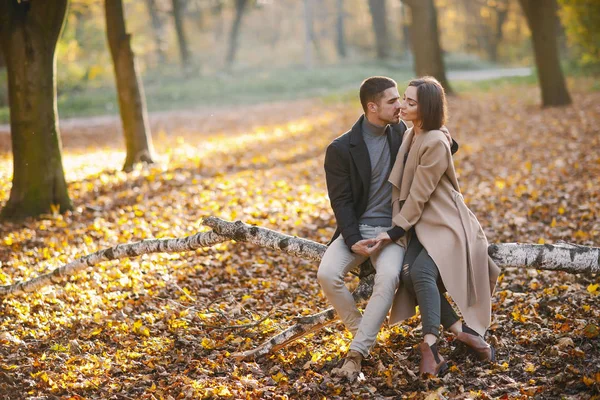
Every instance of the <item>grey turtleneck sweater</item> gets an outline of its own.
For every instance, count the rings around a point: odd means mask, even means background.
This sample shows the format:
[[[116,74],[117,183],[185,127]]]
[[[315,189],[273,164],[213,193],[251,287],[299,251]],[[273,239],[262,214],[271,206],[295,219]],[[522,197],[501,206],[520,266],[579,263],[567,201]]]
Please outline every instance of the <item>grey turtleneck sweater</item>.
[[[370,156],[371,172],[371,179],[369,191],[368,204],[365,211],[359,219],[359,224],[373,226],[380,226],[387,227],[392,225],[392,214],[391,199],[392,187],[388,180],[389,174],[391,169],[390,160],[390,149],[387,139],[386,130],[387,126],[381,127],[371,124],[365,116],[362,125],[363,138],[365,142]]]

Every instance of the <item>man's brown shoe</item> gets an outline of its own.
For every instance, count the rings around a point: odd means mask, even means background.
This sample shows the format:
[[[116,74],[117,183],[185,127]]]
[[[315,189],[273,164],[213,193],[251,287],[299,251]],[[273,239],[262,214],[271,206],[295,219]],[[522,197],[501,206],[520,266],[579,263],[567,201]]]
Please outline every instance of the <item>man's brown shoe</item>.
[[[430,375],[435,377],[444,373],[448,368],[447,364],[443,357],[438,353],[437,347],[436,343],[430,346],[425,342],[423,342],[419,345],[419,349],[421,354],[421,359],[419,369],[419,375],[424,376]]]
[[[496,358],[495,355],[495,351],[494,347],[490,345],[478,334],[470,328],[463,325],[463,332],[461,332],[456,336],[457,340],[466,345],[469,351],[475,355],[479,360],[485,361],[489,361],[494,362]]]
[[[345,378],[351,382],[355,380],[358,376],[361,371],[361,363],[363,359],[362,354],[354,350],[350,350],[347,354],[344,363],[341,368],[336,368],[332,369],[332,375],[335,376]]]

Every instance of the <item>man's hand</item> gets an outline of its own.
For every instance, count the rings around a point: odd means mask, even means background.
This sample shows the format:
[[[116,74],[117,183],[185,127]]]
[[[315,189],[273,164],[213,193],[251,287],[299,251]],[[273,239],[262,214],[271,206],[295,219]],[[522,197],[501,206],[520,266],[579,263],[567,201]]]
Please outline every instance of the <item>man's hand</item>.
[[[364,256],[369,257],[373,253],[379,249],[380,243],[375,239],[364,239],[357,242],[352,246],[351,250],[355,253]]]
[[[453,140],[449,132],[449,131],[445,125],[440,128],[440,129],[446,136],[446,137],[449,142],[450,146],[452,146]]]

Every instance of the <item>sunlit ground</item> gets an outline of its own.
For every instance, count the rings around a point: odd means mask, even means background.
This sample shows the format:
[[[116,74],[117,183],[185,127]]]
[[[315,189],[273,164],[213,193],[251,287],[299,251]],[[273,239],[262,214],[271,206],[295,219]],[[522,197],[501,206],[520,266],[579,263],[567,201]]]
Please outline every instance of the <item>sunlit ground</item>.
[[[104,263],[33,295],[4,298],[0,304],[0,393],[20,393],[22,397],[48,395],[76,398],[185,398],[217,396],[234,398],[370,396],[419,396],[436,388],[453,398],[465,393],[477,398],[536,395],[553,396],[569,387],[573,395],[597,393],[600,385],[598,339],[598,277],[513,269],[504,271],[495,297],[492,336],[498,347],[498,363],[487,366],[451,353],[452,343],[443,343],[442,352],[454,362],[448,379],[423,385],[413,377],[419,362],[412,347],[419,341],[418,318],[393,328],[385,327],[364,371],[368,381],[352,386],[332,381],[328,374],[350,344],[350,337],[338,324],[301,340],[260,363],[236,363],[229,354],[250,349],[292,324],[295,316],[315,313],[328,307],[316,280],[317,264],[240,243],[226,243],[207,249],[181,254],[158,254]],[[75,210],[21,223],[3,223],[0,227],[0,285],[29,279],[96,250],[149,238],[182,237],[204,230],[200,219],[210,215],[259,225],[326,244],[334,229],[322,168],[325,145],[351,127],[360,113],[355,105],[313,103],[298,111],[257,111],[246,125],[239,115],[221,115],[188,123],[185,115],[174,115],[170,123],[154,132],[157,163],[126,174],[120,171],[125,156],[119,132],[98,127],[86,133],[93,144],[88,149],[74,126],[65,141],[64,168]],[[539,110],[537,88],[464,95],[450,101],[450,130],[461,146],[455,160],[464,196],[492,242],[553,243],[560,240],[598,247],[600,232],[600,146],[600,93],[574,92],[574,107]],[[12,162],[7,154],[0,156],[0,205],[9,197]],[[249,323],[265,318],[259,325],[242,330],[213,328]]]

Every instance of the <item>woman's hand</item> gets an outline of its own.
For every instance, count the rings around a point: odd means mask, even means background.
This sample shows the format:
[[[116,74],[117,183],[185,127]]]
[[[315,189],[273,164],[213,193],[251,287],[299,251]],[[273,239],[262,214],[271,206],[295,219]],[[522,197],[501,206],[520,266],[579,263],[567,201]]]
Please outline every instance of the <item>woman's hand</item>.
[[[380,246],[386,245],[392,242],[392,241],[388,233],[386,232],[381,232],[375,239]]]

